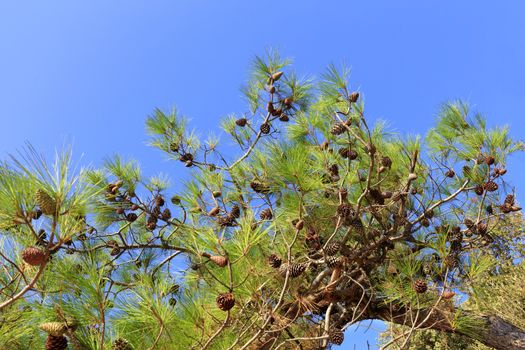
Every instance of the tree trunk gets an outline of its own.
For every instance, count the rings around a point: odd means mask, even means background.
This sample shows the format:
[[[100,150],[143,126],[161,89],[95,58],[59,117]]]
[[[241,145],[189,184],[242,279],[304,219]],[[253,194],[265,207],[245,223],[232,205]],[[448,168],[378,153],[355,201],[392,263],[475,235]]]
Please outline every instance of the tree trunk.
[[[482,318],[486,321],[486,329],[481,333],[479,338],[475,339],[484,344],[498,350],[525,350],[525,331],[509,323],[497,316],[486,316]]]
[[[509,323],[498,316],[490,315],[481,317],[486,326],[482,328],[475,334],[467,333],[458,329],[454,329],[445,313],[439,310],[433,310],[431,313],[427,310],[411,311],[412,315],[407,315],[407,310],[397,310],[393,312],[391,309],[381,309],[378,314],[382,320],[410,327],[406,320],[414,320],[414,324],[418,325],[418,328],[429,328],[434,330],[460,334],[468,338],[476,340],[489,347],[499,350],[525,350],[525,331]]]

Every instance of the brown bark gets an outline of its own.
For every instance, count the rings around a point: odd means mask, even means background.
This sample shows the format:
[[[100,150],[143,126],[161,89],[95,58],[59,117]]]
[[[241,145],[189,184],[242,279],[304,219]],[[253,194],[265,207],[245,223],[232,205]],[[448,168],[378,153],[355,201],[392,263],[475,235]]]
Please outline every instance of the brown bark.
[[[495,349],[502,350],[521,350],[525,349],[525,331],[509,323],[497,316],[484,316],[487,327],[477,340],[486,345]]]
[[[525,350],[525,331],[511,324],[498,316],[490,315],[480,316],[484,326],[475,334],[466,333],[459,330],[454,329],[448,316],[450,313],[435,309],[433,311],[427,310],[411,311],[411,315],[404,309],[392,310],[387,308],[379,310],[378,316],[385,321],[407,326],[414,324],[418,326],[417,328],[428,328],[441,331],[460,334],[464,336],[478,341],[485,345],[498,350]]]

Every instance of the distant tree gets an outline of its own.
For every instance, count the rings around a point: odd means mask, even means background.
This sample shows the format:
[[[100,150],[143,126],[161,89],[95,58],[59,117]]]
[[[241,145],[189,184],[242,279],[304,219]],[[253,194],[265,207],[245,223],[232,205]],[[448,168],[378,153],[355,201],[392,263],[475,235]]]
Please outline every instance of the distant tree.
[[[525,146],[511,139],[507,128],[488,128],[484,119],[459,101],[444,105],[434,126],[424,139],[417,136],[403,137],[388,131],[383,123],[369,125],[359,93],[349,89],[348,72],[331,66],[319,80],[300,79],[274,51],[264,58],[255,58],[251,79],[243,90],[250,106],[243,114],[226,116],[221,125],[241,151],[236,157],[229,145],[220,149],[217,137],[202,138],[187,128],[186,120],[175,110],[168,113],[156,109],[146,122],[152,145],[189,169],[190,176],[174,194],[165,176],[143,177],[138,163],[115,156],[108,159],[102,169],[82,169],[75,173],[68,151],[50,165],[31,147],[0,166],[0,227],[2,233],[0,259],[0,348],[12,350],[45,348],[49,350],[71,349],[324,349],[343,342],[345,328],[362,320],[378,319],[400,326],[387,346],[406,346],[420,328],[464,336],[496,349],[525,349],[524,317],[512,307],[515,294],[489,288],[484,281],[503,281],[523,258],[523,224],[513,189],[505,180],[507,157]]]

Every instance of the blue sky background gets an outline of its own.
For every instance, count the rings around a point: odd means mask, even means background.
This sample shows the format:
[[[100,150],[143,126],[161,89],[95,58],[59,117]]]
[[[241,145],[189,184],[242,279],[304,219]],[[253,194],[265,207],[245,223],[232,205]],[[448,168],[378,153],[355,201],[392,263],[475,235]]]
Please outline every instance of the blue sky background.
[[[432,124],[440,104],[451,99],[461,98],[486,115],[490,125],[509,124],[516,139],[524,139],[525,64],[525,3],[521,1],[346,1],[124,1],[120,0],[50,1],[4,1],[0,3],[0,158],[22,147],[26,139],[48,155],[63,144],[73,143],[75,155],[84,154],[83,162],[98,165],[105,156],[117,153],[139,159],[146,174],[165,172],[175,179],[186,171],[180,164],[166,162],[161,154],[145,146],[144,119],[156,107],[168,109],[175,105],[193,121],[192,125],[204,135],[216,128],[219,118],[231,112],[242,112],[246,109],[238,89],[246,79],[251,58],[269,47],[279,48],[283,55],[293,57],[299,74],[319,75],[328,64],[345,62],[352,67],[352,84],[364,95],[369,118],[389,120],[393,129],[401,133],[424,133]],[[523,189],[524,154],[512,157],[507,179]],[[360,332],[348,334],[344,349],[363,349],[367,338],[374,338],[375,332]]]

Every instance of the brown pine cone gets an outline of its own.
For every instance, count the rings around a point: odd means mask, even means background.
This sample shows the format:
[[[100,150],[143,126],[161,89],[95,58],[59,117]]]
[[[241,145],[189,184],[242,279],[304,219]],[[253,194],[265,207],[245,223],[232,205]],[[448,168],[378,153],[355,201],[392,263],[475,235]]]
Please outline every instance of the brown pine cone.
[[[36,192],[35,199],[43,214],[48,215],[55,215],[57,210],[57,204],[55,200],[45,191],[39,188]]]
[[[352,103],[354,103],[358,101],[359,97],[360,96],[358,92],[352,92],[349,97],[349,101]]]
[[[67,339],[63,336],[54,336],[50,334],[49,334],[46,340],[45,345],[45,350],[66,350],[67,348],[68,343]]]
[[[260,132],[263,134],[269,134],[271,130],[270,127],[271,126],[267,123],[263,123],[265,124],[261,124],[260,128]]]
[[[216,303],[219,309],[223,311],[227,311],[231,309],[235,304],[235,298],[233,294],[231,293],[221,293],[216,299]]]
[[[513,194],[508,194],[505,199],[504,202],[505,203],[511,205],[511,206],[515,204],[515,198]]]
[[[487,190],[489,192],[493,192],[497,190],[498,189],[498,185],[493,181],[488,181],[484,186],[485,190]]]
[[[123,338],[119,338],[115,340],[113,344],[113,350],[131,350],[131,347],[127,340],[126,340]],[[171,304],[171,299],[170,302]]]
[[[282,259],[277,255],[275,254],[271,254],[268,258],[268,262],[270,266],[274,268],[278,268],[280,267],[282,263]]]
[[[414,290],[417,291],[415,292],[420,294],[426,292],[428,288],[427,283],[423,280],[419,279],[421,280],[416,280],[414,283]]]
[[[28,247],[23,250],[21,254],[22,255],[22,259],[28,264],[34,266],[39,266],[43,263],[45,262],[45,252],[42,250],[38,248],[34,247]]]
[[[230,215],[231,215],[235,218],[239,218],[240,216],[240,208],[236,203],[234,206],[233,204],[231,211],[230,210]]]
[[[339,251],[341,248],[341,242],[337,241],[333,241],[335,242],[331,242],[325,247],[324,251],[326,255],[331,256],[336,255]]]
[[[126,217],[126,218],[128,222],[132,222],[136,221],[138,217],[137,214],[133,213],[128,213]]]
[[[218,266],[220,267],[224,267],[227,266],[228,262],[228,258],[224,256],[211,256],[209,259]]]
[[[257,180],[253,180],[250,184],[250,186],[254,192],[258,193],[262,193],[266,194],[270,192],[270,187]]]
[[[335,136],[343,134],[346,130],[346,126],[342,123],[338,122],[334,124],[333,124],[330,130],[330,133]]]
[[[349,153],[350,149],[345,147],[343,147],[338,150],[339,155],[343,158],[348,158]]]
[[[270,208],[265,208],[265,209],[261,211],[260,215],[259,215],[261,220],[271,220],[273,218],[273,214]]]
[[[474,188],[474,192],[478,195],[483,195],[484,189],[482,185],[476,185],[475,190]]]
[[[245,118],[240,118],[235,121],[236,125],[240,127],[244,127],[247,123],[247,119]]]
[[[339,329],[333,329],[329,331],[329,339],[330,343],[337,345],[341,345],[344,341],[344,333]]]
[[[280,121],[284,122],[288,122],[290,120],[289,116],[285,114],[281,114],[279,118]]]
[[[167,221],[171,219],[171,211],[167,208],[166,208],[162,211],[161,218],[165,221]]]

